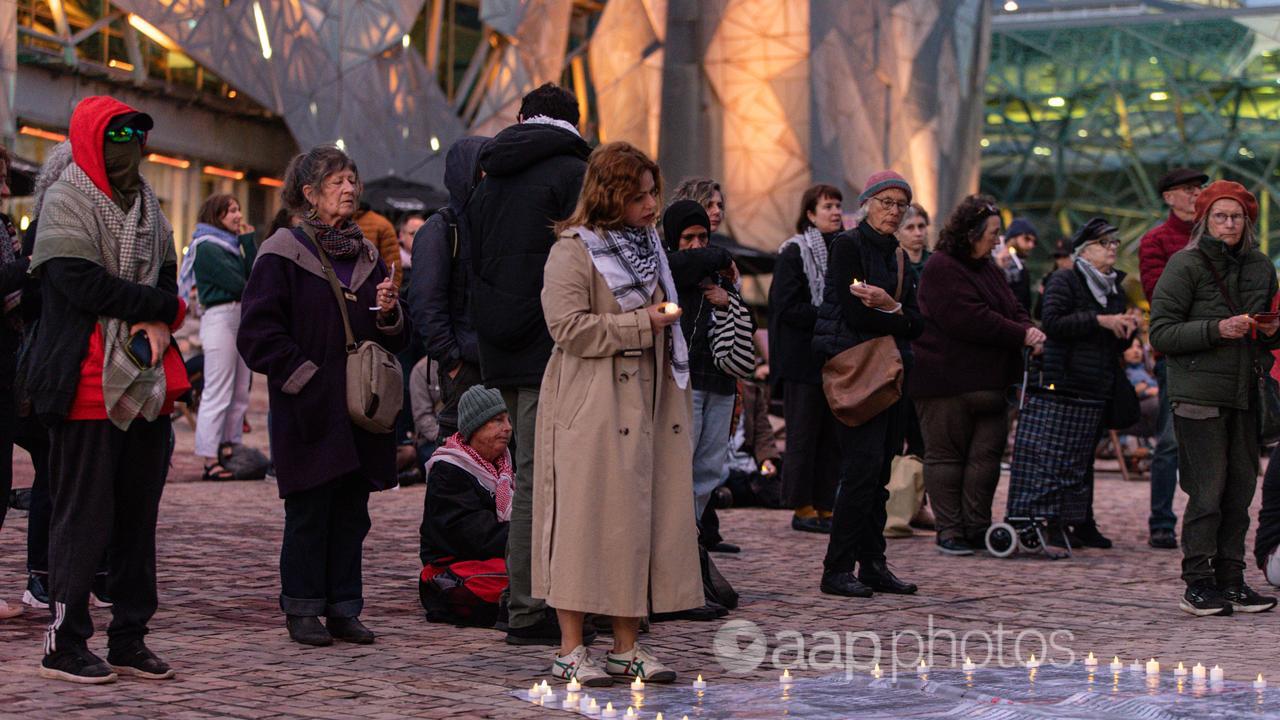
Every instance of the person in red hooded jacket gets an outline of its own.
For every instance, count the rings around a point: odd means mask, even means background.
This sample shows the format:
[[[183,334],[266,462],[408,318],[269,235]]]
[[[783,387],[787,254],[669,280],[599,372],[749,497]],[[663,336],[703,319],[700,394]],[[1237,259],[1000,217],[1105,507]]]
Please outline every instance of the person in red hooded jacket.
[[[169,337],[183,322],[187,306],[177,295],[176,258],[171,226],[161,211],[158,199],[139,171],[147,132],[153,128],[153,118],[106,95],[82,99],[73,112],[69,129],[70,157],[56,179],[38,200],[38,228],[30,268],[41,284],[41,323],[23,371],[34,412],[51,430],[49,581],[52,620],[45,637],[45,654],[38,672],[42,677],[94,684],[113,682],[119,674],[155,679],[171,678],[175,672],[144,645],[148,622],[157,608],[155,530],[168,462],[173,401],[191,388],[180,358]],[[112,552],[108,588],[113,603],[106,663],[87,649],[93,626],[88,609],[91,584],[108,541]]]

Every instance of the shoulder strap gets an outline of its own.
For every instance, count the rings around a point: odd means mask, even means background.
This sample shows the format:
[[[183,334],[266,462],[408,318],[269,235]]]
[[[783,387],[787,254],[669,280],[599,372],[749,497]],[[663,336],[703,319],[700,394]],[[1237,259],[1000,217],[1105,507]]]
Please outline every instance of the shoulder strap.
[[[903,289],[905,264],[905,251],[900,247],[896,248],[897,268],[897,283],[894,298],[895,302],[900,302]]]
[[[1239,314],[1238,307],[1231,297],[1228,289],[1223,278],[1214,266],[1211,260],[1208,256],[1202,249],[1197,247],[1195,251],[1199,256],[1212,275],[1224,300],[1233,314]]]
[[[457,259],[460,247],[458,227],[459,226],[458,219],[450,206],[443,206],[437,211],[444,219],[451,233],[452,239],[452,245],[451,258]]]
[[[346,300],[339,281],[326,253],[314,235],[312,230],[304,224],[302,228],[307,237],[311,240],[317,251],[322,268],[327,278],[335,297],[343,323],[346,341],[346,351],[351,352],[356,348],[356,344],[349,320]]]

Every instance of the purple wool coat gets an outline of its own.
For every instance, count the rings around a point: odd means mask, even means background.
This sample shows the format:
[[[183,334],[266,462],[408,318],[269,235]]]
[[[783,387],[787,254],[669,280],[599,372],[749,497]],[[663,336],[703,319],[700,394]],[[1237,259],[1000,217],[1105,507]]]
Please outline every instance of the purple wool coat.
[[[337,303],[310,240],[284,228],[267,239],[260,249],[242,297],[242,316],[236,347],[251,370],[267,376],[271,413],[270,440],[280,497],[311,489],[353,472],[367,477],[373,491],[395,486],[395,433],[372,434],[356,426],[349,419],[345,398],[346,372],[345,335]],[[376,322],[376,286],[389,274],[374,246],[366,240],[345,290],[354,288],[355,300],[346,302],[355,341],[374,340],[394,354],[405,348],[410,336],[403,302],[393,324],[385,327]]]

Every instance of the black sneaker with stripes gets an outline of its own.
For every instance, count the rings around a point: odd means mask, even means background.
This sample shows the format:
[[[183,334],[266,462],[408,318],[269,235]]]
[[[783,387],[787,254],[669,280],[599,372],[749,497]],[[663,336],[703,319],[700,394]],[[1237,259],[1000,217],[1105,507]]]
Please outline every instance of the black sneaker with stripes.
[[[38,673],[41,677],[81,684],[104,684],[116,681],[117,675],[103,660],[92,653],[85,646],[74,645],[70,647],[55,650],[46,654],[42,660]]]

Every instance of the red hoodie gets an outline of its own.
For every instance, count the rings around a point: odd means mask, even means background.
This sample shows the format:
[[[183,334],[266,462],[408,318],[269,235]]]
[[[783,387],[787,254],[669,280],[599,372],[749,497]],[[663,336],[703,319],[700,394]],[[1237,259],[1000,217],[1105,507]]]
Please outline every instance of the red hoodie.
[[[107,177],[103,151],[104,133],[111,120],[120,115],[137,111],[131,107],[109,96],[91,96],[78,103],[71,118],[69,133],[73,160],[109,199],[113,196]],[[102,386],[102,377],[105,354],[101,323],[95,325],[80,371],[80,380],[67,420],[108,420]],[[166,380],[166,398],[161,413],[167,415],[173,412],[174,401],[192,388],[183,361],[175,345],[171,344],[164,355],[164,369]],[[179,297],[179,311],[170,324],[171,331],[176,331],[185,321],[186,303]]]

